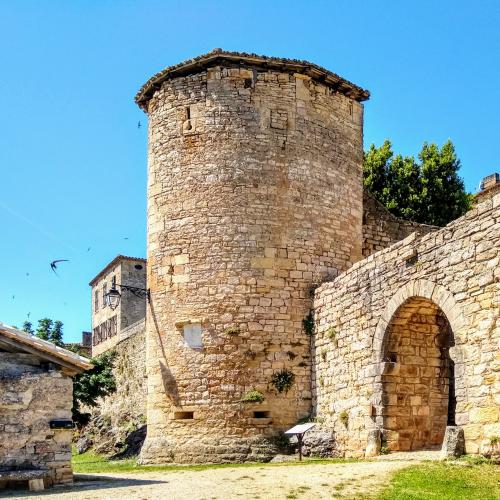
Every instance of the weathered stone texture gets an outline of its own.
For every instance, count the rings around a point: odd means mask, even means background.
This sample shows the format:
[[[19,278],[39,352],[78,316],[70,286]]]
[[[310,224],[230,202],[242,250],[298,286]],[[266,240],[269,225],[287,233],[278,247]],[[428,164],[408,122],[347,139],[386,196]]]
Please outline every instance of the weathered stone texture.
[[[402,240],[415,232],[421,235],[440,229],[437,227],[408,221],[398,218],[393,215],[380,203],[371,194],[365,190],[363,193],[363,247],[362,249],[363,257],[367,257],[376,252],[384,249],[397,242]]]
[[[123,331],[141,321],[145,321],[146,309],[146,298],[137,296],[129,291],[116,286],[121,295],[121,300],[115,311],[106,305],[104,296],[112,287],[113,280],[118,285],[126,285],[143,289],[146,288],[146,265],[144,259],[137,259],[129,257],[118,256],[91,282],[92,290],[92,356],[96,356],[113,348],[127,336]]]
[[[91,421],[82,434],[87,440],[87,446],[92,445],[99,453],[114,454],[127,450],[127,437],[146,423],[146,408],[147,386],[146,380],[145,319],[121,331],[120,336],[122,340],[113,347],[115,354],[113,372],[116,383],[116,392],[98,401],[98,407],[86,410],[91,413]]]
[[[467,453],[485,452],[491,448],[490,439],[499,435],[500,415],[499,345],[500,341],[500,266],[500,193],[484,200],[464,216],[444,228],[421,237],[414,235],[357,263],[330,283],[323,284],[316,292],[315,303],[316,334],[314,346],[315,366],[313,392],[317,415],[335,431],[338,447],[348,454],[361,454],[365,448],[370,430],[378,427],[390,449],[413,449],[441,444],[448,408],[449,381],[454,379],[456,403],[454,418],[457,425],[464,429]],[[454,377],[449,378],[452,361],[454,365]]]
[[[268,459],[271,448],[261,441],[288,427],[311,410],[311,372],[310,339],[301,325],[312,305],[310,286],[343,271],[361,258],[362,194],[362,105],[307,76],[293,72],[222,64],[164,81],[147,103],[149,122],[148,246],[148,282],[153,300],[147,322],[148,396],[148,437],[142,453],[143,461],[218,461]],[[286,393],[278,393],[269,382],[272,374],[285,368],[295,375],[293,387]],[[264,403],[240,403],[240,398],[253,387],[265,395]],[[195,339],[190,347],[182,335]],[[195,340],[201,325],[202,339]]]
[[[71,465],[71,447],[72,431],[50,429],[50,421],[56,419],[71,419],[72,395],[72,379],[60,371],[42,364],[39,358],[29,354],[0,352],[0,463],[2,467],[37,468],[50,469],[49,483],[68,483],[73,481]]]

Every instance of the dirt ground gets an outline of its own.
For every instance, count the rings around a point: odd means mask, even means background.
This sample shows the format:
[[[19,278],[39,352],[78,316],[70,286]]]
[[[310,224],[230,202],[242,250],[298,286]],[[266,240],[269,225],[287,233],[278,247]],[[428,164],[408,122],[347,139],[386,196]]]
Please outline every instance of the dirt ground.
[[[389,459],[380,458],[369,462],[364,462],[279,466],[265,465],[253,467],[226,468],[197,471],[171,471],[134,473],[79,475],[73,487],[51,489],[39,494],[20,491],[6,493],[8,498],[26,498],[80,500],[111,499],[138,500],[162,499],[175,500],[254,499],[315,499],[347,498],[365,493],[372,493],[386,484],[391,474],[397,470],[412,464],[421,459],[434,458],[429,456],[398,456],[391,455]]]

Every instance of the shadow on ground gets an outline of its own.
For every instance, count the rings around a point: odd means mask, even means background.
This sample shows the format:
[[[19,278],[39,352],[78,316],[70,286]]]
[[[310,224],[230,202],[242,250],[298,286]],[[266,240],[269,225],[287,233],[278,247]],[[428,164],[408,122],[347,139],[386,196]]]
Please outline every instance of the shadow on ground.
[[[170,481],[122,478],[88,474],[74,474],[74,484],[67,486],[58,486],[37,492],[32,492],[25,489],[12,489],[0,491],[0,498],[23,498],[48,496],[61,493],[90,491],[99,490],[104,490],[110,488],[117,488],[135,486],[142,486],[166,483]]]

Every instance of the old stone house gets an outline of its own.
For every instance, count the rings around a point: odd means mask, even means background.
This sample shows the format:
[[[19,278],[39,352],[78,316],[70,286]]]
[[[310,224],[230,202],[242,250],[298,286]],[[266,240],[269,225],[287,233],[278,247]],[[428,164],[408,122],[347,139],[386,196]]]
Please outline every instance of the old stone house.
[[[220,462],[268,459],[277,451],[272,438],[304,417],[315,417],[321,424],[321,439],[334,454],[363,455],[374,430],[390,450],[406,450],[440,446],[447,425],[456,424],[464,428],[468,452],[483,452],[499,432],[498,350],[500,201],[496,177],[488,181],[475,209],[443,229],[396,220],[362,188],[363,104],[370,93],[324,68],[307,62],[217,50],[159,72],[140,89],[135,101],[149,116],[147,282],[151,297],[146,312],[147,438],[141,453],[142,462]]]
[[[19,480],[36,481],[38,488],[55,484],[72,482],[71,453],[72,431],[72,376],[93,367],[87,359],[0,322],[0,487],[5,487],[8,482]]]

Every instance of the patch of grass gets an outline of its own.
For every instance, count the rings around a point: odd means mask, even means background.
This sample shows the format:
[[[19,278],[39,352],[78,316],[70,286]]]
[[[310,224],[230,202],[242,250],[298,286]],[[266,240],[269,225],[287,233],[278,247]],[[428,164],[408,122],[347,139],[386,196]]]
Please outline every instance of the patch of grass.
[[[130,458],[118,460],[111,460],[105,457],[91,451],[81,454],[73,454],[72,463],[74,473],[108,473],[131,472],[135,473],[165,471],[201,471],[209,469],[230,468],[258,468],[262,471],[263,467],[262,462],[258,462],[222,464],[177,465],[139,465],[136,458]],[[350,463],[356,461],[351,459],[312,459],[306,459],[301,462],[293,462],[273,463],[265,464],[266,467],[291,467],[305,465],[327,464],[340,463]]]
[[[393,477],[389,486],[376,496],[377,500],[415,500],[425,499],[448,500],[498,500],[500,496],[500,471],[492,463],[484,463],[476,465],[444,462],[440,463],[430,463],[412,466],[396,473]]]

